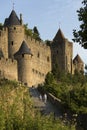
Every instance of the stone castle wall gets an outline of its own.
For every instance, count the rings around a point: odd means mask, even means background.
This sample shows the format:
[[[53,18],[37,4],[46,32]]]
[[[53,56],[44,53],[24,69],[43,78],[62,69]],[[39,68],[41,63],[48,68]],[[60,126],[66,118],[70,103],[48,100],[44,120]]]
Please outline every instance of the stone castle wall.
[[[59,39],[58,41],[54,41],[52,44],[51,48],[52,56],[52,61],[53,69],[55,65],[57,65],[56,68],[57,66],[59,70],[63,71],[67,71],[71,73],[72,62],[73,48],[72,43],[71,43],[66,39]]]
[[[18,26],[18,25],[16,26],[11,26],[7,29],[2,31],[1,34],[0,41],[1,45],[0,47],[2,48],[4,55],[6,59],[2,60],[1,58],[1,66],[0,68],[4,68],[0,70],[2,70],[2,73],[5,78],[12,79],[17,79],[18,77],[18,80],[28,84],[30,85],[28,86],[37,85],[40,83],[43,83],[45,79],[46,74],[50,71],[51,71],[51,52],[50,47],[48,47],[45,43],[39,42],[34,39],[32,39],[28,36],[24,36],[24,27],[22,26]],[[18,64],[13,64],[8,58],[14,59],[14,53],[16,53],[19,49],[23,41],[24,39],[25,41],[30,49],[31,49],[33,55],[32,57],[28,57],[27,56],[21,57],[19,61],[18,66],[16,65]],[[28,59],[24,58],[27,57],[27,58]],[[6,60],[7,59],[9,60]]]
[[[16,25],[14,26],[10,26],[8,29],[8,46],[9,58],[13,58],[13,54],[17,52],[22,43],[22,42],[24,39],[24,27],[21,25]]]
[[[26,37],[25,35],[25,40],[28,45],[29,49],[30,48],[33,55],[30,61],[31,63],[30,62],[31,69],[30,67],[31,71],[30,76],[31,80],[30,83],[31,81],[30,85],[38,85],[38,83],[43,83],[45,79],[46,74],[50,71],[52,70],[51,63],[51,52],[50,47],[48,47],[45,43],[39,42],[34,39],[29,38],[31,37]]]
[[[73,75],[75,71],[82,72],[80,71],[85,72],[83,71],[84,69],[84,65],[81,61],[81,63],[77,63],[75,64],[74,62],[73,67]]]
[[[0,77],[3,77],[7,79],[13,80],[17,80],[18,79],[17,74],[18,76],[17,71],[17,61],[15,60],[2,58],[0,60]]]
[[[3,28],[3,30],[0,30],[0,48],[2,51],[5,58],[8,58],[8,32],[7,28]]]
[[[66,39],[65,44],[65,49],[66,63],[66,68],[67,72],[72,73],[72,64],[73,50],[73,44]]]
[[[60,28],[58,32],[51,43],[51,45],[50,47],[48,46],[43,42],[36,41],[36,40],[30,37],[25,35],[24,25],[23,24],[19,22],[23,19],[22,18],[21,16],[19,20],[18,18],[15,12],[16,11],[12,11],[8,19],[6,19],[4,26],[2,30],[0,30],[0,75],[5,78],[7,78],[11,80],[18,80],[22,82],[27,84],[29,86],[36,86],[39,84],[44,83],[46,75],[49,72],[53,69],[56,64],[60,71],[66,71],[70,73],[74,72],[74,70],[76,67],[75,63],[74,66],[72,60],[73,54],[73,47],[72,43],[68,41],[69,40],[65,38]],[[81,65],[80,70],[83,64],[84,63],[79,64],[79,62],[77,65],[78,69]],[[24,40],[24,46],[22,46],[21,51],[21,53],[19,52],[21,46],[23,42]],[[1,52],[3,52],[4,57],[2,59]],[[15,53],[17,54],[17,58],[15,57],[14,56]],[[31,49],[32,55],[31,54],[29,51],[29,49]],[[28,53],[27,50],[27,48],[28,49]],[[17,53],[16,52],[18,52],[20,53]],[[16,60],[13,59],[15,58]]]
[[[32,73],[32,68],[31,70],[32,65],[31,67],[31,59],[32,61],[31,57],[32,59],[31,55],[24,54],[19,56],[17,62],[18,60],[18,80],[25,84],[29,86],[30,86],[34,85],[30,83],[32,83],[32,77],[31,79]],[[34,78],[34,80],[35,80],[35,79]]]

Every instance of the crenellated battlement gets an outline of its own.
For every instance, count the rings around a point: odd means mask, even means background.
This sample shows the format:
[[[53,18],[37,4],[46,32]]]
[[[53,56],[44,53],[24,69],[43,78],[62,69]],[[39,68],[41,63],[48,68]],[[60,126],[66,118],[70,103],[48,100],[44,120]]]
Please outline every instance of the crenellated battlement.
[[[51,40],[51,46],[48,46],[45,42],[41,41],[38,41],[33,38],[29,36],[25,35],[25,30],[24,26],[16,14],[16,13],[13,9],[12,11],[8,18],[5,19],[4,27],[0,31],[0,76],[11,80],[17,80],[29,86],[34,86],[32,85],[38,86],[36,85],[44,83],[46,75],[48,72],[52,71],[53,67],[55,67],[55,65],[59,65],[58,66],[61,71],[65,71],[73,74],[76,67],[74,63],[74,67],[73,64],[72,60],[73,54],[73,44],[65,38],[61,30],[62,29],[59,29],[53,40],[52,42]],[[80,66],[78,62],[78,68],[82,68],[83,63],[82,62],[80,58],[81,64]],[[78,57],[75,59],[76,60]]]
[[[46,43],[42,41],[39,41],[29,36],[25,35],[25,40],[29,42],[30,43],[35,44],[40,47],[43,47],[45,49],[49,49],[50,47],[46,45]]]
[[[3,77],[7,79],[10,79],[15,80],[13,79],[17,80],[18,79],[17,72],[17,61],[15,60],[4,58],[0,58],[0,71]]]
[[[2,37],[6,35],[7,35],[8,31],[9,30],[5,27],[2,28],[4,29],[0,30],[0,37]]]
[[[13,65],[17,65],[17,61],[14,59],[1,58],[0,59],[0,64],[4,64],[9,66],[12,67]]]

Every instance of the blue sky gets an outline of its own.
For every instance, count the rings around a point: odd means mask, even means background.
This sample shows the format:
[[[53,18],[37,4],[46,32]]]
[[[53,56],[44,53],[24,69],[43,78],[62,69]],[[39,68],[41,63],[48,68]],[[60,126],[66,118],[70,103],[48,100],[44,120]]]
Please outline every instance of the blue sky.
[[[0,23],[3,23],[5,18],[8,17],[11,12],[13,8],[13,2],[14,4],[14,9],[16,12],[19,17],[19,15],[21,12],[23,16],[23,20],[24,24],[28,23],[28,27],[32,29],[35,25],[38,28],[41,38],[44,40],[48,39],[51,40],[53,39],[59,28],[60,27],[65,37],[69,39],[69,41],[72,41],[73,35],[73,29],[79,29],[80,22],[78,21],[78,17],[76,11],[78,9],[82,6],[81,2],[83,1],[81,0],[21,0],[4,0],[2,1],[0,0]],[[83,60],[85,64],[87,64],[87,60],[86,56],[87,54],[87,50],[83,49],[78,43],[74,43],[73,53],[73,57],[79,54],[82,59]]]

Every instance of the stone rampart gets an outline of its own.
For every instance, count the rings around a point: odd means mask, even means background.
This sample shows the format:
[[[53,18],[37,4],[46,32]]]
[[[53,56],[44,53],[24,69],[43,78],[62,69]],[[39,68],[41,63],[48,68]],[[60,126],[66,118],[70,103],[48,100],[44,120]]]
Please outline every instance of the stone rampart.
[[[51,69],[51,52],[50,47],[45,44],[45,43],[37,41],[36,40],[29,37],[25,36],[25,41],[30,49],[31,49],[31,51],[33,55],[30,62],[32,63],[30,63],[31,65],[31,84],[34,85],[34,86],[44,82],[46,74],[50,71],[51,71],[52,67]]]
[[[17,74],[17,64],[16,60],[8,59],[1,58],[0,61],[0,76],[7,79],[12,80],[17,80],[18,79]]]
[[[0,30],[0,48],[2,51],[5,58],[8,58],[8,32],[7,28],[3,28],[3,30]]]

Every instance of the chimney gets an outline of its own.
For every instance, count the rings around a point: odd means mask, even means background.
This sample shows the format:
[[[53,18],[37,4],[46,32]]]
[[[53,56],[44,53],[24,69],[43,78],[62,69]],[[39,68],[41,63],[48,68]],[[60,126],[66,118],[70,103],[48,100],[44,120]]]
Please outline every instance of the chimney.
[[[20,24],[22,25],[23,24],[22,15],[21,13],[20,15]]]

